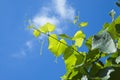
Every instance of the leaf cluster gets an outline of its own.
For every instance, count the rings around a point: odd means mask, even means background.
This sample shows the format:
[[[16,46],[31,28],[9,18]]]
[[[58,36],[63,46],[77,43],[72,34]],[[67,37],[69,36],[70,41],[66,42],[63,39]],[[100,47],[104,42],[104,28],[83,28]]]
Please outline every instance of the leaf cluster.
[[[73,36],[69,36],[66,34],[59,34],[59,35],[51,33],[55,30],[56,26],[55,25],[50,23],[46,23],[46,24],[37,28],[33,25],[30,25],[29,28],[33,30],[33,35],[37,38],[42,34],[44,34],[48,36],[48,44],[49,42],[48,48],[53,54],[56,57],[63,56],[63,58],[66,68],[66,73],[60,78],[63,80],[88,80],[86,79],[93,80],[106,80],[110,78],[117,77],[115,78],[119,77],[118,74],[120,74],[120,16],[118,16],[114,21],[114,12],[110,13],[110,14],[112,18],[112,22],[110,23],[106,23],[103,25],[103,29],[96,35],[89,37],[86,41],[86,36],[82,30],[78,30]],[[78,25],[80,27],[84,27],[88,25],[88,23],[86,22],[78,22],[78,16],[76,16],[73,22],[73,23]],[[85,42],[85,44],[88,48],[88,52],[82,52],[77,50],[83,45],[83,42]],[[70,45],[66,42],[69,41],[74,42],[72,43],[74,44]],[[101,62],[101,58],[105,58],[105,60]],[[110,42],[109,44],[107,43]],[[103,47],[106,46],[108,47]],[[114,52],[113,50],[114,48]],[[103,43],[104,42],[106,43]]]

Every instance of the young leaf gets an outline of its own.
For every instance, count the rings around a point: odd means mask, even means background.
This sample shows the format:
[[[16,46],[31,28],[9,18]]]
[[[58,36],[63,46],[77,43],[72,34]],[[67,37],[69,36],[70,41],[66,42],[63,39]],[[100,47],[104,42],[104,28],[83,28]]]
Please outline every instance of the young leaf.
[[[86,53],[83,52],[80,52],[80,54],[76,54],[75,56],[76,56],[77,59],[77,61],[76,61],[76,66],[75,67],[77,68],[78,67],[82,66],[85,63],[85,60],[86,60]],[[85,55],[83,56],[83,55]],[[82,55],[81,55],[82,54]]]
[[[88,24],[88,22],[81,22],[78,26],[82,27],[86,27]]]
[[[64,52],[67,47],[66,44],[67,44],[65,40],[63,39],[60,40],[60,42],[57,38],[57,35],[54,34],[50,35],[50,36],[48,40],[49,40],[49,45],[48,49],[57,57],[58,57]]]
[[[37,39],[40,35],[40,31],[39,31],[35,29],[33,32],[33,34]]]
[[[120,37],[118,40],[118,47],[120,50]]]
[[[74,53],[76,52],[74,51],[72,46],[69,47],[65,50],[64,55],[63,55],[66,66],[66,69],[69,70],[73,69],[75,66],[77,59]]]
[[[77,31],[74,36],[73,39],[74,41],[75,39],[75,45],[79,47],[81,47],[85,37],[85,33],[84,35],[82,31]]]
[[[40,31],[44,33],[50,32],[54,31],[55,27],[55,25],[48,23],[46,23],[46,24],[41,27],[40,26]]]

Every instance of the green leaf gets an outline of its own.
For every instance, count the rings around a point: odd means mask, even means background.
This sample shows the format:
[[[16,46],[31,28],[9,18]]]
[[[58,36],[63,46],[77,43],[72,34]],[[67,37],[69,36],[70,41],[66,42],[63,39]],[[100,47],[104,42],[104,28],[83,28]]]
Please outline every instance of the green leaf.
[[[120,37],[118,40],[118,47],[120,50]]]
[[[69,58],[65,60],[66,68],[67,70],[72,69],[74,68],[77,60],[76,56],[73,54],[72,54]]]
[[[91,50],[92,46],[92,39],[93,37],[92,36],[88,38],[86,42],[87,43],[85,43],[89,50]]]
[[[33,34],[37,39],[40,35],[40,31],[39,31],[35,29],[33,32]]]
[[[115,25],[116,33],[117,31],[119,38],[120,36],[120,15],[115,21]]]
[[[81,47],[85,37],[85,33],[84,35],[82,31],[77,31],[74,36],[73,39],[74,41],[75,39],[75,46]]]
[[[101,52],[109,54],[112,53],[116,52],[117,49],[114,42],[109,33],[105,30],[105,31],[100,34],[94,35],[92,45],[92,49],[99,49]]]
[[[92,63],[95,61],[100,57],[100,53],[98,49],[94,49],[96,50],[89,51],[86,57],[87,61],[86,59],[86,65],[90,66],[88,65]]]
[[[78,26],[83,27],[84,27],[88,26],[88,22],[81,22],[81,24],[80,22]]]
[[[111,25],[108,23],[106,23],[103,25],[103,29],[105,29]]]
[[[75,41],[75,45],[79,47],[81,47],[83,43],[84,39],[82,38],[77,39]]]
[[[78,74],[78,71],[72,70],[72,72],[69,77],[70,80],[74,80],[72,78]]]
[[[60,34],[59,36],[62,38],[70,39],[71,41],[72,38],[65,34]]]
[[[75,66],[76,64],[75,68],[76,66],[76,68],[81,66],[85,63],[86,57],[86,53],[82,52],[78,53],[80,54],[75,54],[75,55],[77,59]]]
[[[73,48],[76,48],[73,46],[68,47],[65,51],[64,54],[65,55],[63,55],[66,66],[66,69],[69,70],[74,68],[77,60],[77,57],[75,55],[76,53]]]
[[[120,62],[120,56],[118,56],[115,61],[118,65]]]
[[[106,62],[104,66],[105,67],[107,67],[112,66],[112,62],[110,60],[106,60]]]
[[[57,38],[57,35],[53,34],[51,35],[50,35],[48,39],[49,41],[49,45],[48,49],[57,57],[59,57],[63,52],[64,54],[65,49],[67,48],[66,44],[67,44],[65,40],[63,39],[60,40],[60,42]]]
[[[46,23],[46,24],[41,27],[40,26],[40,31],[44,33],[50,32],[54,31],[55,27],[56,26],[50,23]]]
[[[100,66],[95,63],[94,65],[93,63],[91,70],[90,71],[90,75],[94,77],[95,75],[96,77],[96,75],[99,71],[101,68],[102,70],[101,66]]]
[[[75,78],[78,74],[78,71],[73,69],[68,71],[67,70],[66,74],[61,77],[62,79],[63,80],[78,80]],[[80,76],[80,75],[79,74],[79,76]]]

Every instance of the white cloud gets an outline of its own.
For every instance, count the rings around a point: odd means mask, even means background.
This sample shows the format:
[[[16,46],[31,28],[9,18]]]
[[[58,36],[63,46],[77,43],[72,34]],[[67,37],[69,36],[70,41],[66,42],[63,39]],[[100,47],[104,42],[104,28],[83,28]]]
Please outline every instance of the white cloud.
[[[36,26],[41,26],[45,24],[47,22],[49,22],[56,25],[57,27],[56,31],[57,33],[61,33],[62,32],[64,28],[59,25],[63,24],[65,23],[63,23],[65,19],[68,20],[72,20],[75,14],[75,9],[67,3],[67,0],[51,0],[51,4],[47,6],[48,5],[46,5],[42,7],[40,12],[36,14],[36,17],[35,15],[32,21]]]
[[[74,15],[75,15],[75,11],[71,6],[67,4],[67,0],[53,0],[53,2],[55,5],[55,9],[59,15],[63,18],[68,19],[73,19]]]
[[[22,46],[24,47],[20,49],[20,51],[13,54],[11,56],[14,58],[20,59],[26,57],[28,54],[29,53],[33,50],[33,41],[31,40],[30,40],[26,41],[26,43]]]
[[[57,17],[52,16],[54,17],[42,16],[36,16],[33,20],[34,23],[39,26],[39,25],[43,25],[48,22],[56,25],[60,22],[55,18]]]

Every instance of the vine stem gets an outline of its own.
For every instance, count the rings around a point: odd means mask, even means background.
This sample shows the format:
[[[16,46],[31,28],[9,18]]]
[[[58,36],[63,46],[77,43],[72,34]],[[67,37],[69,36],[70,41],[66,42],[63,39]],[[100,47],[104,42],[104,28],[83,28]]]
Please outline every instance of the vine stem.
[[[43,32],[42,32],[38,29],[34,27],[33,28],[33,29],[38,31],[43,34],[56,40],[66,46],[68,47],[70,46],[66,44],[61,41],[60,41],[54,37],[49,34],[50,33],[47,34]],[[71,49],[72,49],[76,52],[80,54],[84,57],[86,56],[82,54],[78,51],[72,47]]]

